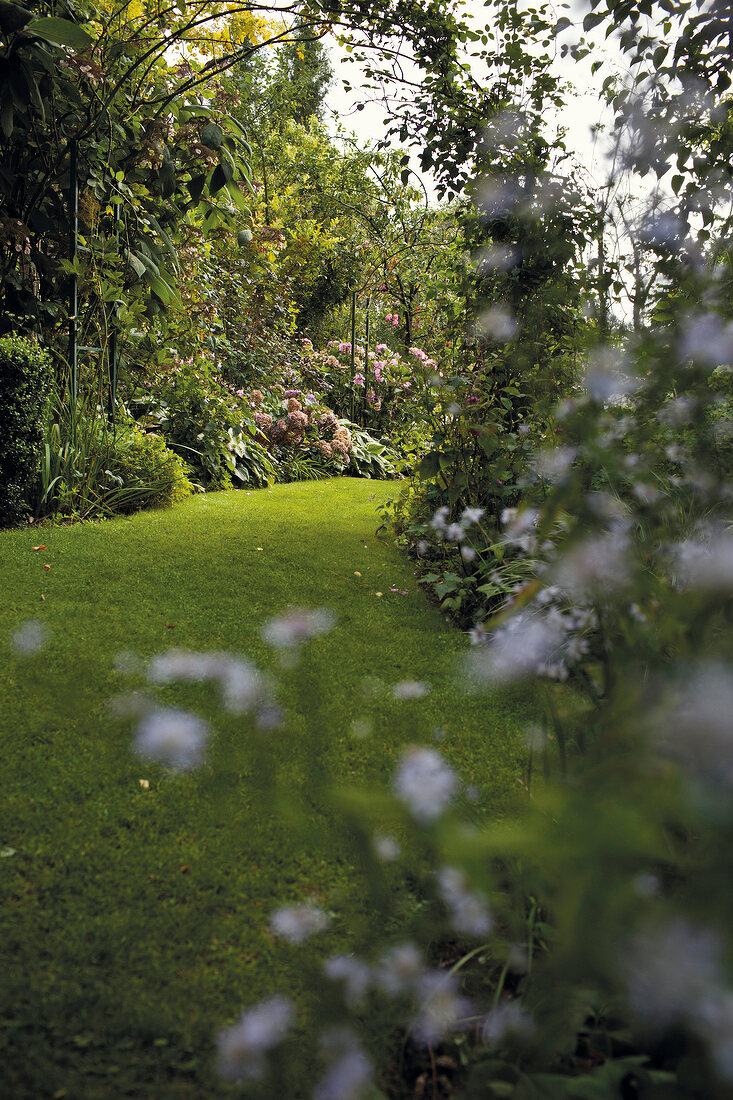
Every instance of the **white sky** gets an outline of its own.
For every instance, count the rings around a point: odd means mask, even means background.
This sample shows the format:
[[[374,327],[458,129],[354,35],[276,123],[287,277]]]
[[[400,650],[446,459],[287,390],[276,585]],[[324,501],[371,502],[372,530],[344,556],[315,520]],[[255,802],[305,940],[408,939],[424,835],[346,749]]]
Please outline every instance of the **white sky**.
[[[592,58],[577,62],[568,57],[555,59],[555,70],[562,80],[571,83],[575,90],[567,93],[567,105],[558,117],[558,123],[566,129],[566,146],[597,184],[604,182],[603,138],[594,137],[593,126],[603,119],[609,122],[608,112],[604,110],[598,95],[602,81],[611,69],[606,67],[594,75],[591,74],[591,60],[599,60],[599,51],[595,50]],[[333,60],[336,78],[327,100],[328,105],[348,132],[353,130],[361,142],[375,142],[384,136],[385,109],[377,104],[368,103],[363,110],[357,111],[355,106],[358,101],[359,64],[345,60],[346,54],[334,45]],[[465,9],[483,26],[486,16],[481,0],[469,0]],[[624,66],[612,42],[606,49],[606,55],[610,64],[618,69]],[[575,3],[575,13],[559,9],[556,15],[566,14],[581,23],[583,4]],[[347,94],[343,89],[342,78],[347,78],[355,90]],[[565,33],[564,41],[571,42],[579,35],[570,30]]]

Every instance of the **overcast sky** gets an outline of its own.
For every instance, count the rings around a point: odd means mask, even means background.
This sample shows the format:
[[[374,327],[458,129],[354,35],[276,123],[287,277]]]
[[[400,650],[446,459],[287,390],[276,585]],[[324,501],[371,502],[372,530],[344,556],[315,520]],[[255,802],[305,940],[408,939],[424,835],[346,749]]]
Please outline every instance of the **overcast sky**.
[[[610,69],[591,75],[591,58],[578,62],[557,57],[555,63],[556,72],[563,80],[571,83],[575,90],[568,93],[566,106],[557,119],[567,131],[565,144],[598,184],[604,181],[604,139],[594,137],[593,128],[603,118],[608,122],[608,113],[604,114],[598,94],[602,81]],[[336,79],[328,99],[328,105],[346,130],[353,130],[361,141],[376,141],[384,136],[385,109],[376,104],[367,104],[363,110],[357,111],[359,76],[359,63],[345,61],[346,54],[334,45],[333,58]],[[482,25],[486,15],[481,0],[471,0],[466,9]],[[605,49],[609,62],[617,68],[623,65],[612,44]],[[583,5],[577,4],[574,12],[568,11],[567,15],[581,21]],[[343,90],[343,77],[354,86],[354,91],[347,93]],[[573,41],[578,35],[568,30],[564,40]],[[598,59],[599,53],[594,51],[593,60]]]

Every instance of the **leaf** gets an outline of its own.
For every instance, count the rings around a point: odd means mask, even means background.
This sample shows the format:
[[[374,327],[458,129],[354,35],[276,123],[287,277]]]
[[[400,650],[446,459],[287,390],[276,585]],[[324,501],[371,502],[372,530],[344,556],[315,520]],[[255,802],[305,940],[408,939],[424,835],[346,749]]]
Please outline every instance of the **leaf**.
[[[237,183],[232,179],[227,186],[227,192],[239,210],[246,216],[251,216],[251,211],[247,206],[243,192]]]
[[[4,93],[0,110],[0,128],[5,138],[9,139],[12,134],[14,126],[14,111],[12,99],[8,93]]]
[[[225,165],[229,170],[229,178],[227,178],[226,171],[223,165],[219,164],[213,170],[209,185],[209,191],[212,196],[218,193],[228,183],[231,178],[231,166]]]
[[[604,20],[605,16],[603,13],[590,13],[583,19],[583,30],[586,32],[599,25]]]
[[[147,276],[148,283],[151,289],[158,298],[166,305],[172,301],[175,293],[171,286],[161,278],[148,271]]]
[[[223,141],[223,133],[220,127],[213,123],[209,123],[201,130],[201,140],[202,144],[212,149],[218,149],[221,145]]]
[[[139,278],[143,277],[146,271],[146,266],[136,255],[128,250],[125,254],[126,261]]]
[[[204,173],[193,177],[186,185],[194,204],[198,204],[206,182],[206,174]]]
[[[420,477],[424,479],[428,479],[436,476],[440,470],[440,457],[438,452],[433,451],[422,458],[417,466],[417,470]]]
[[[0,31],[5,35],[11,34],[23,28],[32,18],[32,14],[19,4],[12,3],[7,0],[0,0]]]
[[[45,17],[34,20],[27,26],[26,32],[57,45],[64,45],[80,50],[84,49],[91,45],[94,40],[82,27],[68,20],[54,17]]]

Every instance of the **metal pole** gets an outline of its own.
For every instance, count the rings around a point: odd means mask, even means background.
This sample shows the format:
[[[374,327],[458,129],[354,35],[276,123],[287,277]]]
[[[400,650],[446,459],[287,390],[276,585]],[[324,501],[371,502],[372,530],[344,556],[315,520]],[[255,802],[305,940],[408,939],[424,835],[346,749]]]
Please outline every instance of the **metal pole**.
[[[366,418],[368,403],[368,380],[369,358],[370,320],[370,298],[368,295],[366,305],[365,338],[364,376],[364,415],[363,419],[366,423]]]
[[[116,400],[118,365],[118,332],[116,324],[117,307],[115,303],[112,313],[112,330],[110,335],[108,353],[109,375],[109,387],[108,408],[110,419],[114,420],[114,415]],[[115,202],[113,218],[117,253],[119,257],[120,229],[120,205]]]
[[[78,232],[78,144],[75,139],[70,142],[70,169],[68,202],[69,224],[69,259],[74,266],[77,258]],[[71,379],[72,401],[76,403],[78,392],[78,359],[77,336],[78,286],[78,278],[74,267],[71,276],[69,303],[69,330],[68,357]]]
[[[352,292],[351,315],[351,389],[350,418],[353,423],[355,412],[355,401],[354,384],[355,372],[355,341],[356,321],[355,317],[356,311],[356,292]]]

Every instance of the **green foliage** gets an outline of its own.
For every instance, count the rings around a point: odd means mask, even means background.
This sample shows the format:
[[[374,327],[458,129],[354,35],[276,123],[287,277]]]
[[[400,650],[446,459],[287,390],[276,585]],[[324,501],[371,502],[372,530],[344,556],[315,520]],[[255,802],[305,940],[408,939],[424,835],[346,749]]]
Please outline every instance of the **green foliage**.
[[[0,437],[3,443],[0,452],[0,526],[16,523],[27,516],[30,510],[35,482],[40,468],[43,442],[43,421],[51,392],[52,368],[50,356],[34,341],[17,337],[5,337],[0,340]]]
[[[175,359],[167,375],[157,377],[155,392],[135,398],[132,408],[147,426],[157,426],[169,447],[179,452],[192,469],[194,477],[202,488],[225,489],[246,484],[258,487],[274,481],[274,469],[265,449],[255,438],[257,430],[252,413],[244,402],[213,372],[210,362],[205,359],[183,361]]]
[[[241,184],[246,187],[246,143],[240,127],[213,105],[205,105],[191,92],[195,79],[179,88],[179,74],[166,57],[168,46],[187,35],[187,17],[172,16],[157,27],[129,5],[89,10],[71,1],[62,8],[71,19],[45,18],[42,4],[25,27],[8,33],[0,51],[3,61],[3,122],[0,144],[5,170],[0,187],[3,214],[0,259],[3,278],[0,326],[47,330],[66,315],[67,276],[73,272],[80,278],[81,326],[94,334],[79,343],[96,344],[114,327],[126,327],[116,315],[121,297],[127,299],[123,313],[156,315],[176,300],[177,251],[176,230],[197,208],[206,227],[223,222],[233,227],[246,210]],[[77,151],[83,253],[73,263],[60,257],[68,256],[69,213],[66,204],[73,146]],[[211,147],[202,142],[201,133],[220,135]],[[47,123],[51,117],[64,118],[63,129]]]
[[[378,441],[366,431],[359,426],[342,419],[341,424],[348,428],[352,444],[349,472],[361,477],[385,479],[395,477],[395,463],[399,461],[399,455],[383,443]]]

